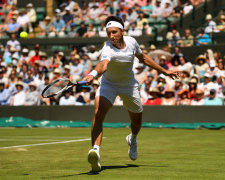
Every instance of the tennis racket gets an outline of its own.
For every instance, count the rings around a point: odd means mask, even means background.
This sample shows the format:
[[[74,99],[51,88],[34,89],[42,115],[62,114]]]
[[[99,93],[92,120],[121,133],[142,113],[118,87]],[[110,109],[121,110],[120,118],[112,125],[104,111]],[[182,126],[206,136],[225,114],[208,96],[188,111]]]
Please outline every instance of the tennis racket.
[[[80,81],[76,83],[72,83],[69,79],[65,79],[61,78],[53,81],[45,87],[41,94],[43,98],[48,98],[56,96],[69,89],[75,86],[82,85],[84,85],[88,82],[86,81]]]

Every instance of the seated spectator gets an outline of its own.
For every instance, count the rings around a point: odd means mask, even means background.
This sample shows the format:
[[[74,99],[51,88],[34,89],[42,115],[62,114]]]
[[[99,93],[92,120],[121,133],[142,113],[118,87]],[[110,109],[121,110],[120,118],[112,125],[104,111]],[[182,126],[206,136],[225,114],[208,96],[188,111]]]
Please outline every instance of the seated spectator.
[[[147,4],[145,6],[141,6],[141,10],[144,14],[144,16],[148,18],[149,17],[151,16],[153,10],[152,1],[153,0],[147,0]]]
[[[7,55],[6,56],[7,52],[9,53],[8,56],[12,56],[14,53],[19,59],[19,52],[21,49],[21,45],[19,41],[17,40],[16,35],[17,34],[13,33],[11,35],[11,39],[6,42],[6,47],[5,52],[3,58],[5,59]]]
[[[122,15],[122,19],[124,23],[124,29],[127,33],[128,32],[130,25],[129,21],[126,19],[126,16],[128,15],[124,14]]]
[[[75,105],[76,100],[74,96],[70,94],[72,94],[72,92],[70,91],[65,91],[64,94],[65,95],[61,97],[59,101],[59,105]]]
[[[99,37],[107,37],[106,29],[103,21],[100,25],[99,30],[98,28],[98,33]]]
[[[161,95],[163,96],[168,88],[169,88],[169,84],[167,82],[166,78],[164,74],[160,74],[158,77],[157,84],[156,86],[160,92]]]
[[[143,24],[142,31],[142,35],[151,35],[152,31],[151,27],[147,24],[149,23],[144,22]]]
[[[134,76],[135,78],[139,83],[140,84],[142,84],[144,80],[145,74],[145,70],[144,72],[145,67],[144,64],[140,64],[136,67],[137,71],[137,74],[136,72]]]
[[[42,52],[40,54],[40,66],[42,71],[47,72],[48,72],[51,67],[52,69],[52,65],[53,65],[50,59],[48,59],[47,54],[48,53]]]
[[[224,32],[225,30],[225,16],[223,13],[221,16],[220,14],[219,24],[217,26],[217,30],[220,32]]]
[[[56,18],[53,23],[50,31],[51,31],[49,35],[50,37],[54,37],[57,36],[61,37],[65,36],[65,23],[63,19],[62,19],[60,14],[56,14]]]
[[[174,29],[172,31],[172,37],[168,39],[168,45],[169,47],[173,47],[180,46],[180,45],[182,41],[181,42],[181,37],[179,36],[177,36],[177,31],[178,30]]]
[[[184,14],[184,15],[189,13],[193,10],[193,6],[191,2],[190,1],[186,1],[188,2],[186,3],[183,10]]]
[[[173,8],[170,0],[166,0],[163,2],[165,2],[164,6],[162,8],[162,13],[161,17],[170,17],[171,16],[173,12]]]
[[[217,66],[216,68],[216,64],[214,60],[210,60],[209,65],[210,66],[206,69],[206,73],[208,73],[211,77],[216,76],[219,74],[219,70]]]
[[[209,66],[206,62],[206,59],[204,55],[199,55],[196,59],[197,65],[195,66],[196,72],[196,73],[200,79],[203,78],[206,71]]]
[[[20,106],[25,105],[26,94],[25,93],[23,90],[24,86],[22,82],[17,82],[16,85],[16,89],[17,91],[15,95],[13,96],[12,96],[10,104],[12,106]]]
[[[178,94],[179,99],[176,104],[180,106],[189,105],[190,105],[190,99],[188,97],[188,90],[186,89],[182,89],[184,90],[181,90]]]
[[[31,3],[27,4],[27,15],[29,18],[29,26],[30,24],[29,28],[29,32],[33,32],[33,29],[35,25],[37,19],[36,14],[36,12],[34,8],[33,9],[33,5],[34,4]]]
[[[42,36],[48,36],[50,32],[52,27],[51,18],[48,16],[46,16],[43,21],[40,21],[39,24],[39,28],[40,30],[39,35]]]
[[[131,24],[137,21],[135,20],[138,19],[138,13],[135,11],[133,11],[133,8],[129,8],[128,11],[127,15],[126,16],[127,21]]]
[[[68,6],[65,8],[66,12],[62,17],[62,18],[64,21],[65,25],[65,29],[67,29],[67,26],[68,28],[73,21],[73,16],[70,12],[71,10],[69,6]]]
[[[211,39],[207,33],[204,33],[204,31],[202,28],[199,32],[199,33],[196,37],[196,44],[197,46],[204,45],[208,45],[211,41]]]
[[[193,5],[193,6],[197,6],[205,2],[205,0],[190,0]]]
[[[161,105],[176,105],[176,101],[174,91],[172,88],[170,88],[166,90],[165,93],[164,97],[162,99]]]
[[[89,88],[91,87],[87,86],[84,85],[79,88],[81,89],[80,92],[75,95],[76,101],[75,105],[88,105],[90,102],[90,93],[89,93],[91,89]]]
[[[75,3],[72,11],[73,19],[74,22],[81,21],[83,19],[82,16],[82,12],[80,7],[78,3]]]
[[[87,76],[91,71],[92,69],[92,63],[88,55],[87,54],[83,54],[82,58],[83,62],[82,61],[83,67],[83,77]]]
[[[204,100],[205,102],[204,97],[204,91],[203,91],[199,89],[197,89],[196,92],[196,99],[192,100],[190,105],[196,106],[196,105],[200,106],[198,105],[204,105]]]
[[[149,97],[148,95],[148,100],[143,104],[145,105],[161,105],[160,92],[157,88],[151,88],[150,93]]]
[[[191,34],[191,30],[189,29],[185,29],[185,36],[182,37],[181,47],[189,47],[194,45],[194,38]]]
[[[170,30],[171,31],[167,32],[166,37],[167,40],[171,39],[174,35],[172,31],[175,29],[176,31],[176,35],[175,33],[176,37],[181,37],[180,34],[176,29],[176,25],[175,24],[171,24],[170,26]]]
[[[8,33],[18,33],[20,28],[20,24],[18,23],[17,22],[17,17],[13,16],[10,20],[9,24],[8,25]]]
[[[38,94],[37,88],[37,84],[36,86],[35,82],[30,82],[29,85],[29,89],[27,93],[26,92],[25,104],[23,104],[29,106],[40,105],[39,92]]]
[[[215,106],[222,106],[223,105],[223,101],[219,98],[216,97],[216,90],[215,89],[211,89],[210,92],[209,97],[206,97],[204,103],[204,105]]]
[[[140,11],[139,16],[137,20],[137,27],[140,31],[141,28],[142,30],[143,24],[144,23],[148,24],[148,19],[144,17],[144,13],[142,11],[141,13]]]
[[[81,19],[82,17],[82,21],[90,20],[91,19],[90,14],[90,9],[87,3],[87,1],[82,1],[81,10],[82,14]]]
[[[180,69],[180,62],[178,58],[173,58],[172,61],[172,67],[168,68],[171,70],[175,71],[179,71]]]
[[[4,82],[6,88],[8,84],[9,79],[8,81],[8,76],[6,74],[5,70],[2,68],[0,68],[0,81],[3,83]],[[0,67],[1,67],[1,66],[0,65]]]
[[[144,79],[147,79],[148,76],[151,75],[153,76],[153,80],[156,81],[157,81],[158,75],[158,73],[155,69],[151,68],[145,73],[145,75]]]
[[[96,48],[96,46],[95,45],[91,45],[89,48],[89,52],[87,54],[92,62],[92,66],[95,67],[98,62],[100,54],[101,54],[101,51],[97,51]]]
[[[82,22],[81,21],[80,26],[77,31],[76,37],[83,37],[83,36],[87,31],[87,29],[84,22]]]
[[[218,32],[216,23],[212,20],[212,15],[211,14],[207,14],[206,17],[206,22],[205,33],[207,33]]]
[[[160,66],[167,70],[169,69],[167,65],[166,64],[166,60],[167,60],[166,56],[162,55],[160,58],[159,63]],[[157,72],[160,74],[162,73]]]
[[[161,6],[161,0],[156,0],[154,5],[153,6],[152,16],[155,18],[160,17],[161,17],[162,13],[163,15],[163,10]]]
[[[6,88],[5,84],[6,85],[4,81],[0,79],[0,106],[3,105],[10,105],[11,98],[10,91]]]
[[[140,36],[142,35],[142,31],[141,30],[137,28],[136,23],[132,23],[131,26],[131,27],[128,31],[128,35],[131,36],[135,37]]]
[[[180,0],[177,1],[177,5],[178,6],[174,7],[172,15],[174,17],[178,17],[178,19],[181,15],[181,14],[185,13],[183,11],[183,6]]]
[[[34,56],[31,57],[29,61],[29,64],[32,66],[34,66],[35,61],[39,61],[40,59],[40,45],[36,44],[38,45],[35,45],[35,50],[34,48],[35,53]]]
[[[83,76],[82,77],[83,73],[83,65],[80,61],[80,57],[79,55],[75,55],[73,64],[70,69],[70,72],[73,76],[75,81],[81,80]]]
[[[23,48],[22,51],[22,55],[21,55],[19,60],[19,64],[18,64],[20,68],[23,64],[28,64],[29,63],[29,59],[30,59],[28,55],[29,51],[27,48]]]
[[[69,79],[72,83],[73,80],[73,76],[74,75],[70,74],[70,66],[69,65],[65,65],[64,68],[63,78]]]
[[[93,80],[92,87],[92,89],[90,93],[90,104],[93,105],[94,105],[96,92],[99,86],[100,85],[98,80]]]
[[[89,15],[89,19],[92,20],[99,20],[98,17],[98,16],[101,12],[100,9],[97,4],[92,4],[94,5],[90,7]]]
[[[77,33],[75,28],[75,24],[73,23],[70,24],[70,29],[67,35],[69,38],[73,38],[76,37],[76,33]]]
[[[67,6],[65,6],[70,8],[70,10],[73,10],[74,7],[77,3],[72,0],[67,0]]]
[[[20,32],[24,31],[29,32],[29,25],[30,21],[29,23],[29,18],[27,14],[25,9],[21,9],[19,12],[19,15],[17,19],[17,22],[20,26],[20,30],[19,30]]]
[[[2,37],[7,35],[8,27],[8,22],[7,24],[4,18],[2,20],[1,18],[0,31],[0,38],[2,38]]]
[[[196,98],[196,92],[198,85],[198,83],[196,79],[191,79],[188,83],[188,89],[189,93],[188,91],[188,96],[190,99],[191,100],[195,100]]]
[[[88,28],[86,33],[84,33],[82,37],[86,37],[90,38],[96,36],[96,29],[93,24],[94,23],[89,23]]]
[[[109,6],[107,2],[105,2],[104,5],[104,7],[100,9],[97,19],[101,20],[105,20],[107,17],[111,15],[111,14],[108,9],[108,5]]]
[[[180,62],[179,69],[181,71],[186,71],[192,76],[194,73],[194,71],[192,63],[187,60],[184,56],[180,56],[179,59],[179,64]]]
[[[28,69],[26,76],[24,80],[24,83],[28,84],[33,81],[34,81],[33,74],[32,70],[30,69]]]

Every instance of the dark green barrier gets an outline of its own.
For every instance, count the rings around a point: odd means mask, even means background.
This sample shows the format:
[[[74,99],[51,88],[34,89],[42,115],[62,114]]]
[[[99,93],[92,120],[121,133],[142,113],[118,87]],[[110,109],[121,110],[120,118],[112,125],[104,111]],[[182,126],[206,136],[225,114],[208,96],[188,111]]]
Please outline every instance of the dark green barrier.
[[[166,124],[175,123],[211,122],[210,123],[216,122],[218,123],[225,122],[225,106],[195,106],[197,107],[189,106],[144,106],[143,118],[143,122],[147,122],[168,123]],[[68,121],[92,121],[94,110],[94,106],[48,106],[16,106],[12,107],[8,106],[0,106],[0,117],[20,117],[29,118],[35,120],[45,120]],[[114,106],[109,112],[106,117],[105,122],[121,122],[125,123],[130,122],[129,118],[128,113],[124,107],[118,106]]]

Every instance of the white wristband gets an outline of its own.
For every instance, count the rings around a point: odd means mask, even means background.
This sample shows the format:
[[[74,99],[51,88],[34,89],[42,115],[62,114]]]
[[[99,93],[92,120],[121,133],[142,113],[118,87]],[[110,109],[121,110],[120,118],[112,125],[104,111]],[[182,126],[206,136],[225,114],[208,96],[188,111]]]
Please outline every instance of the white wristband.
[[[94,76],[95,79],[98,75],[98,72],[95,70],[93,70],[88,74]]]

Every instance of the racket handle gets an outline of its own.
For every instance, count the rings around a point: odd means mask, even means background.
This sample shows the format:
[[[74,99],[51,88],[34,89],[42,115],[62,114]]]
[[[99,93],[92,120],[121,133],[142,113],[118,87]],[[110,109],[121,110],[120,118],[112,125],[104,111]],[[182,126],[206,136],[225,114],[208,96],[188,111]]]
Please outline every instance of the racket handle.
[[[78,83],[79,85],[83,85],[87,84],[87,80],[83,81],[79,81]]]

